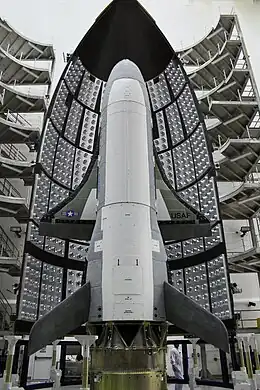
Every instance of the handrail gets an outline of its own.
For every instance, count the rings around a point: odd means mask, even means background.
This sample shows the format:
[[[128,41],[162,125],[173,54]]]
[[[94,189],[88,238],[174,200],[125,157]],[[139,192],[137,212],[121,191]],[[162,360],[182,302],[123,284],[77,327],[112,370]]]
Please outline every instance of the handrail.
[[[12,315],[12,308],[10,304],[5,296],[1,290],[0,291],[0,300],[3,301],[5,306],[9,307],[10,311],[9,315]]]
[[[0,193],[6,196],[17,197],[21,198],[21,195],[11,183],[6,179],[0,179]]]
[[[0,330],[3,331],[5,330],[7,321],[7,317],[8,315],[6,311],[4,310],[0,310]],[[0,298],[0,302],[1,304],[1,300]]]
[[[25,156],[15,145],[11,144],[2,144],[1,147],[1,152],[3,151],[7,156],[9,158],[12,160],[25,161],[27,161],[27,159]]]
[[[230,261],[229,265],[236,265],[236,264],[232,262],[232,259],[238,256],[245,254],[246,251],[247,253],[247,250],[243,250],[245,251],[229,251],[227,252],[227,256]],[[241,241],[242,243],[243,245],[243,237]],[[249,249],[250,252],[253,248],[250,248],[252,249]]]
[[[15,113],[13,112],[9,109],[7,113],[6,119],[14,123],[17,123],[24,126],[29,127],[27,126],[32,127],[31,123],[26,120],[23,116],[18,113]]]
[[[19,258],[19,251],[16,246],[15,246],[11,240],[7,235],[1,226],[0,227],[0,256],[7,257],[15,258]]]
[[[0,314],[2,314],[2,320],[0,324],[0,330],[5,330],[5,327],[7,323],[8,327],[10,326],[12,312],[12,308],[2,291],[0,289]],[[1,309],[2,307],[2,311]]]

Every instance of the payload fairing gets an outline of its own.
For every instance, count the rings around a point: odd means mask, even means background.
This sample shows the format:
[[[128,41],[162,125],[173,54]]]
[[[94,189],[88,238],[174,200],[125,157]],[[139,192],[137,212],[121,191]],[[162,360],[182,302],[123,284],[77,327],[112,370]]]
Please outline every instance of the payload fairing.
[[[87,257],[87,279],[79,289],[42,317],[36,322],[31,332],[29,347],[31,353],[87,322],[87,332],[98,334],[99,338],[92,353],[92,371],[99,378],[95,385],[97,389],[113,388],[158,389],[165,380],[164,352],[168,324],[174,324],[186,332],[228,351],[228,340],[225,325],[208,310],[215,312],[220,307],[222,317],[229,316],[226,302],[219,293],[221,284],[227,284],[223,262],[224,245],[221,240],[219,215],[217,211],[214,189],[214,174],[205,136],[205,126],[197,111],[196,103],[187,78],[179,60],[147,14],[135,0],[115,0],[98,20],[73,54],[57,88],[46,121],[46,141],[43,137],[43,151],[48,150],[51,137],[56,143],[48,158],[45,151],[42,155],[42,174],[49,178],[52,173],[54,180],[49,193],[61,182],[62,194],[67,187],[71,195],[65,199],[48,203],[48,211],[40,221],[40,234],[46,237],[45,250],[36,249],[33,245],[26,245],[32,255],[50,263],[59,256],[49,257],[46,244],[50,237],[58,237],[61,243],[71,240],[90,242]],[[77,188],[67,172],[57,173],[56,162],[72,171],[70,154],[75,146],[75,173],[79,170],[79,157],[83,150],[92,150],[90,161],[82,181]],[[186,295],[171,285],[167,270],[170,264],[175,270],[182,267]],[[89,126],[91,133],[96,127],[93,149],[87,145],[84,126]],[[93,191],[96,195],[95,217],[88,217]],[[169,262],[169,247],[173,256],[178,258],[177,249],[180,245],[183,259]],[[161,216],[159,204],[162,199],[168,217]],[[199,243],[197,253],[187,249],[192,242]],[[193,276],[196,284],[197,297],[191,295]],[[61,162],[63,150],[67,150],[68,159]],[[86,123],[92,115],[91,127]],[[213,278],[218,267],[217,281]],[[92,49],[92,55],[86,55]]]
[[[166,265],[167,257],[164,245],[165,240],[160,231],[157,218],[155,172],[157,168],[154,156],[152,138],[152,122],[149,99],[145,83],[140,71],[134,63],[128,60],[122,60],[114,67],[108,80],[102,104],[98,163],[96,172],[98,184],[96,221],[90,239],[90,247],[88,253],[88,268],[87,283],[71,296],[61,303],[49,313],[36,322],[31,331],[29,348],[31,353],[67,334],[87,321],[88,325],[101,323],[106,325],[112,322],[117,324],[117,331],[123,343],[123,335],[120,331],[121,326],[128,328],[132,325],[148,323],[151,328],[150,342],[159,349],[151,329],[161,327],[168,322],[173,323],[183,329],[228,352],[228,338],[226,328],[220,320],[169,284]],[[40,232],[46,235],[51,234],[64,238],[70,237],[78,238],[76,226],[80,226],[81,237],[88,238],[88,231],[85,227],[84,211],[87,203],[89,191],[88,184],[83,182],[83,186],[43,218]],[[171,239],[176,240],[175,231],[183,228],[187,230],[187,237],[206,234],[210,235],[210,224],[208,220],[178,197],[172,189],[172,212]],[[174,224],[182,215],[187,219],[184,224]],[[145,339],[140,346],[145,347]],[[147,354],[151,347],[147,345]],[[116,348],[113,353],[119,354]],[[149,367],[141,367],[143,371]]]

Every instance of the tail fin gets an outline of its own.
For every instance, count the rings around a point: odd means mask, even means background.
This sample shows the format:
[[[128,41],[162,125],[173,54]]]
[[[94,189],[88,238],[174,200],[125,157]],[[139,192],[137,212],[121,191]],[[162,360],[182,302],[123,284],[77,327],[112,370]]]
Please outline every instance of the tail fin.
[[[228,334],[225,326],[221,320],[203,308],[190,298],[180,292],[166,281],[164,284],[164,294],[166,315],[166,319],[180,328],[200,338],[204,341],[228,353],[229,351],[229,347]]]
[[[87,283],[66,299],[59,304],[52,310],[37,321],[33,326],[30,333],[29,344],[29,356],[42,348],[56,340],[63,337],[70,332],[76,329],[88,320],[90,304],[90,283]]]

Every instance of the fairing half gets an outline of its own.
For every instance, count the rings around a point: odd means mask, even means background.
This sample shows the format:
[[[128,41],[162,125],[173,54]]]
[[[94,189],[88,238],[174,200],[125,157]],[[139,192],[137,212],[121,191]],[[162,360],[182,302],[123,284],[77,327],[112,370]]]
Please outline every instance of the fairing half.
[[[194,299],[197,303],[223,320],[232,317],[228,283],[225,252],[211,152],[208,147],[204,122],[198,110],[198,104],[180,61],[154,22],[136,0],[115,0],[100,16],[71,57],[54,94],[46,120],[38,162],[41,175],[37,176],[34,189],[33,221],[29,226],[23,272],[22,290],[20,300],[19,319],[34,321],[49,311],[84,283],[84,272],[89,240],[93,231],[94,220],[86,219],[79,223],[84,206],[79,206],[78,200],[90,196],[93,189],[97,186],[96,179],[99,138],[100,110],[107,78],[114,65],[125,57],[136,63],[144,76],[149,94],[152,114],[154,150],[158,183],[162,196],[168,208],[170,219],[159,222],[168,258],[169,280],[179,291]],[[174,236],[171,225],[185,221],[187,227]],[[175,201],[183,208],[180,217],[171,213],[171,206]],[[89,236],[80,236],[82,223],[88,226]],[[60,231],[52,230],[54,221],[60,224]],[[41,230],[39,235],[39,220],[42,219]],[[30,289],[30,284],[34,284],[35,292]],[[44,239],[41,234],[47,235]]]

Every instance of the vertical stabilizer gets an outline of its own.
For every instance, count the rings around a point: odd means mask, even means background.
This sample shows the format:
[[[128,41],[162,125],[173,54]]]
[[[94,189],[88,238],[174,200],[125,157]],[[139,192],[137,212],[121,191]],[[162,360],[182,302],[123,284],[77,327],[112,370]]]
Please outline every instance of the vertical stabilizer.
[[[187,332],[201,338],[204,341],[228,353],[229,351],[229,347],[228,334],[225,326],[221,320],[203,308],[189,297],[180,292],[166,281],[164,284],[164,293],[166,316],[167,320]]]
[[[42,348],[56,340],[63,337],[83,324],[88,321],[90,302],[90,283],[87,283],[66,299],[63,301],[52,310],[37,321],[31,329],[29,343],[29,356]]]

